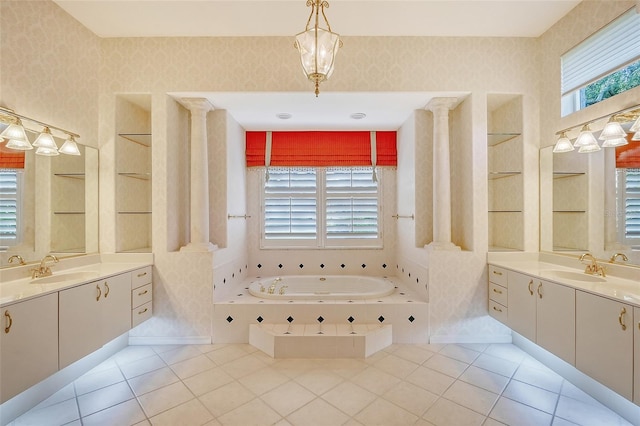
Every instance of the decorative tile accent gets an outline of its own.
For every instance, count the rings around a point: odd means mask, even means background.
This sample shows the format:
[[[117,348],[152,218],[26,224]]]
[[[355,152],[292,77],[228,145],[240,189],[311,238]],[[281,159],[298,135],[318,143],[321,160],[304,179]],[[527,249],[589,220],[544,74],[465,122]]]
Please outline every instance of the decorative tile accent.
[[[299,264],[299,268],[302,268],[300,269],[304,268],[304,266],[301,262],[301,264]]]
[[[346,266],[344,263],[339,266],[344,269]]]
[[[282,269],[280,268],[283,268],[283,266],[284,265],[280,264],[279,263],[278,268]]]
[[[257,266],[258,268],[262,268],[262,264],[258,264]]]
[[[351,315],[347,320],[351,323],[353,323],[354,320],[355,322],[355,320]]]
[[[287,320],[290,324],[291,323],[294,321],[294,318],[290,316],[287,318]]]
[[[318,322],[321,323],[325,320],[324,319],[322,316],[319,316],[317,319]]]
[[[387,268],[386,262],[385,264],[382,264],[383,269],[384,268]]]
[[[234,320],[231,316],[228,316],[226,319],[227,322],[230,323]]]
[[[384,322],[385,319],[384,316],[383,317],[382,315],[378,317],[378,321],[381,323]]]
[[[324,264],[320,264],[320,265],[321,268],[325,268],[325,265]]]
[[[411,316],[408,318],[409,322],[410,322],[412,323],[415,319],[413,316]]]
[[[264,320],[265,319],[261,316],[259,316],[255,319],[260,323],[262,323]]]
[[[366,268],[366,264],[363,263],[361,266],[363,269]]]

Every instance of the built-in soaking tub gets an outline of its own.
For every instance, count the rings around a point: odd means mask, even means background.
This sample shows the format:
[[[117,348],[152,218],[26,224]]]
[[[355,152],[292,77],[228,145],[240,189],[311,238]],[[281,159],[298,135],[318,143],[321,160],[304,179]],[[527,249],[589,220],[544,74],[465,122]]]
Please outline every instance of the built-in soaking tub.
[[[329,275],[325,276],[291,275],[292,276],[271,277],[261,278],[251,283],[249,287],[249,293],[256,297],[268,299],[310,299],[314,300],[325,299],[361,299],[380,298],[392,294],[395,289],[394,284],[386,278],[350,275]]]

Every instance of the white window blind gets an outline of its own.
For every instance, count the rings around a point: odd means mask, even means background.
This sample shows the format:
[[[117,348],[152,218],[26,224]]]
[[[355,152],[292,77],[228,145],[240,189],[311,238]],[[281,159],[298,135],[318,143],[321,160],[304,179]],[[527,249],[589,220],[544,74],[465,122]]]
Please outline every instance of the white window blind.
[[[562,95],[567,94],[592,82],[622,67],[640,59],[640,16],[635,9],[631,9],[563,55],[561,61],[562,84],[561,89]]]
[[[373,181],[372,169],[339,169],[326,171],[326,231],[328,239],[363,238],[378,238],[378,210],[377,183]]]
[[[623,229],[625,242],[631,245],[640,245],[640,169],[624,169],[624,187],[623,208],[624,222]]]
[[[0,171],[0,246],[11,246],[17,244],[19,237],[19,207],[20,203],[19,194],[19,181],[20,177],[19,172],[15,170],[6,169]]]

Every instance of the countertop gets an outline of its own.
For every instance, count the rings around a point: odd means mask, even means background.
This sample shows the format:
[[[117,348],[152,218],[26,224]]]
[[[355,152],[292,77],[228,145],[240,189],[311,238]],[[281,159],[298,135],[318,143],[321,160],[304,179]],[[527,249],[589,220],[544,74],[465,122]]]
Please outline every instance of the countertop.
[[[539,260],[491,260],[487,263],[498,267],[536,277],[543,280],[556,283],[619,301],[640,308],[640,268],[635,268],[638,272],[627,273],[625,277],[608,274],[604,277],[585,274],[584,269],[568,267],[562,264],[547,262]],[[575,277],[576,279],[567,278],[564,274]],[[607,263],[602,263],[603,266],[608,267]],[[594,282],[601,279],[601,282]]]

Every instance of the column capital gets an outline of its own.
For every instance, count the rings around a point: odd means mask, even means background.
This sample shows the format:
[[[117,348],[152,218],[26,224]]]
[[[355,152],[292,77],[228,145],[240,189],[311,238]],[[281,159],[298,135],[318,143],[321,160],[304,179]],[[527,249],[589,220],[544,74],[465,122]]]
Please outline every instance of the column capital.
[[[184,107],[188,109],[192,112],[206,112],[210,111],[214,109],[213,105],[210,103],[208,99],[204,98],[181,98],[179,101]]]
[[[442,109],[451,110],[457,103],[459,98],[451,97],[435,97],[430,100],[424,109],[431,110],[432,112],[436,112],[436,110],[444,110]]]

